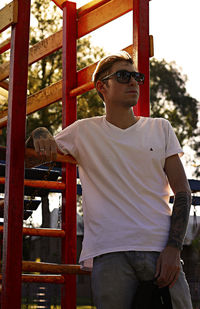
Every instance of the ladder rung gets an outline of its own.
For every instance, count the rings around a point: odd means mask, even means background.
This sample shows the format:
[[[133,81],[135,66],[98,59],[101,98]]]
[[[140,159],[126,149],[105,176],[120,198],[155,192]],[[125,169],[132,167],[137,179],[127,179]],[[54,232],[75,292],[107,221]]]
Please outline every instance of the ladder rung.
[[[65,236],[65,231],[60,229],[56,229],[40,228],[23,228],[23,234],[26,235],[36,236],[51,237],[59,237],[64,238]],[[0,233],[3,233],[3,226],[0,226]]]
[[[58,153],[57,156],[56,162],[67,163],[77,164],[76,160],[70,155],[63,155]],[[36,153],[34,149],[30,148],[25,148],[25,157],[33,157],[38,158],[38,154]],[[2,146],[0,146],[1,152],[1,160],[6,159],[6,147]]]
[[[49,181],[33,180],[29,180],[25,179],[24,181],[24,185],[30,187],[45,189],[51,189],[60,190],[64,190],[65,188],[65,184],[61,182],[53,181]],[[5,184],[5,177],[0,177],[0,184]]]
[[[22,264],[22,270],[25,272],[35,272],[51,274],[90,274],[90,272],[81,269],[80,265],[68,264],[57,264],[49,263],[37,262],[27,261],[23,261]]]
[[[57,237],[61,237],[61,238],[65,237],[65,233],[66,234],[64,230],[59,229],[37,228],[38,229],[32,228],[23,228],[23,234],[27,235],[36,236]]]
[[[57,156],[56,162],[69,163],[75,164],[77,163],[75,159],[70,155],[62,155],[58,153]],[[31,156],[35,157],[38,157],[38,155],[35,151],[34,149],[30,148],[26,148],[25,151],[25,157],[29,157]]]
[[[94,84],[93,82],[89,82],[87,83],[82,85],[70,91],[70,96],[77,96],[94,88]]]
[[[30,282],[39,283],[49,283],[62,284],[66,281],[65,280],[64,276],[60,275],[37,275],[23,274],[22,276],[22,280],[23,282],[27,282],[32,283]],[[2,276],[0,273],[0,281],[2,280]]]

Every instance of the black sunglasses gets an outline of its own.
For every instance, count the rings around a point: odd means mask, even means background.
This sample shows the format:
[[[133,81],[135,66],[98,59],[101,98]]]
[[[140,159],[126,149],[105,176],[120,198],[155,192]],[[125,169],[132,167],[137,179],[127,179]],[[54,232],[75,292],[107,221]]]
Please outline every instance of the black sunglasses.
[[[102,81],[110,79],[112,76],[116,76],[116,80],[120,83],[125,84],[130,82],[131,77],[132,77],[136,80],[138,84],[144,84],[144,80],[145,78],[144,74],[138,72],[132,71],[134,72],[130,72],[126,70],[119,70],[101,79]]]

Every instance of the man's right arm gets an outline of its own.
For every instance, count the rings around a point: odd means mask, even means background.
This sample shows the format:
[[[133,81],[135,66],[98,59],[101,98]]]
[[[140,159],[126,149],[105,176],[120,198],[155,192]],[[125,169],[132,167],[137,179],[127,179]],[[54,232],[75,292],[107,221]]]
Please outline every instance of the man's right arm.
[[[34,148],[37,154],[37,157],[30,157],[26,156],[25,159],[25,168],[29,168],[40,165],[40,164],[52,161],[55,161],[57,156],[57,146],[55,140],[49,131],[44,127],[39,127],[32,132],[31,135],[26,142],[26,148]]]

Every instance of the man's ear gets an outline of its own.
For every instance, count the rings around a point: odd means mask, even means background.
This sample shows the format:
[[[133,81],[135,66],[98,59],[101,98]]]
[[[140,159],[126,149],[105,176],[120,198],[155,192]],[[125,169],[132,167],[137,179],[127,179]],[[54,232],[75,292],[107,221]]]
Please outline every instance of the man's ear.
[[[100,80],[98,80],[96,84],[96,87],[97,91],[103,94],[105,90],[105,83]]]

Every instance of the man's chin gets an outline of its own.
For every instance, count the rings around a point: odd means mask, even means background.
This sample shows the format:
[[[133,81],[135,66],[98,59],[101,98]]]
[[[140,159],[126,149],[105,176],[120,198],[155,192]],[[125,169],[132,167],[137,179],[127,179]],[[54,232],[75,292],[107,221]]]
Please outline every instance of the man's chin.
[[[138,101],[132,101],[127,104],[129,107],[133,107],[137,105]]]

